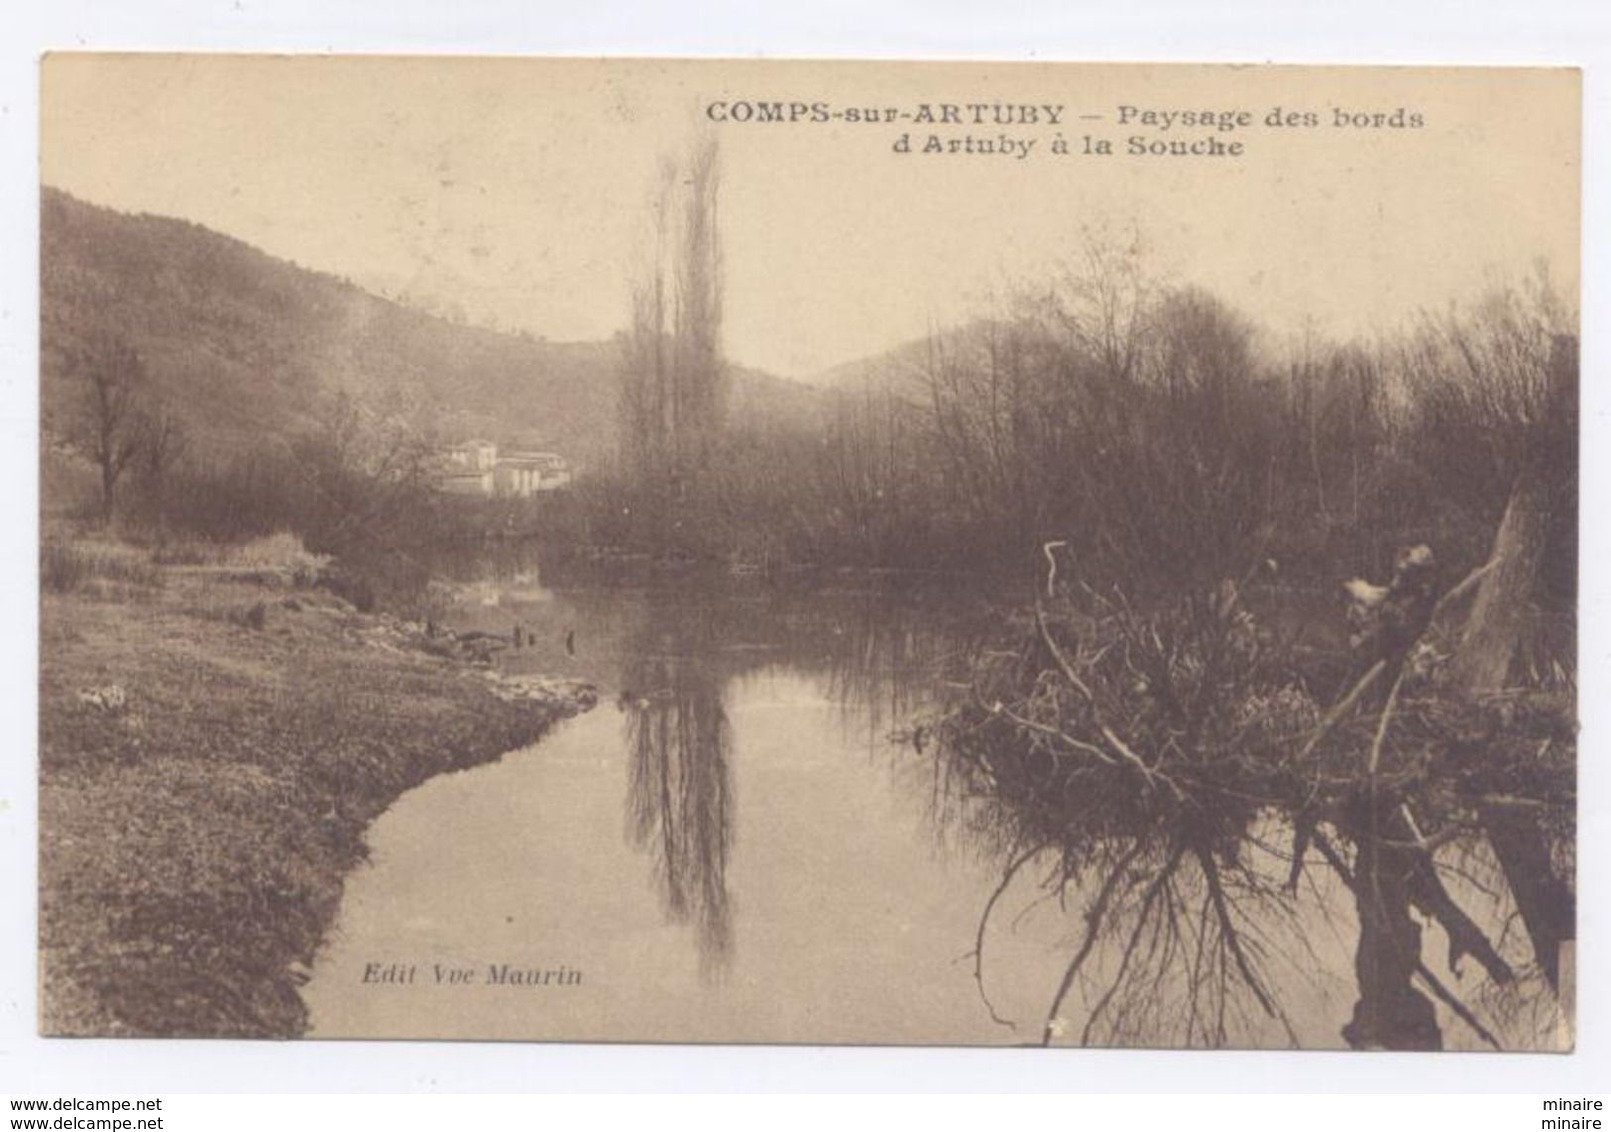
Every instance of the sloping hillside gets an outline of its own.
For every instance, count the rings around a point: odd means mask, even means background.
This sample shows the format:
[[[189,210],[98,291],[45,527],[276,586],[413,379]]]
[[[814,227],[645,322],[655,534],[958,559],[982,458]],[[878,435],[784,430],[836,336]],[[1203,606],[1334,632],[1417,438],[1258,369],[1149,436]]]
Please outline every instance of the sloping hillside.
[[[927,375],[932,364],[935,342],[926,337],[901,343],[883,352],[835,366],[811,376],[808,380],[813,388],[855,395],[864,394],[868,391],[888,391],[902,397],[924,399],[927,392]],[[957,334],[955,330],[947,332],[947,337]]]
[[[183,418],[200,452],[227,452],[304,430],[317,420],[329,395],[340,389],[374,406],[404,407],[446,439],[483,435],[500,442],[542,443],[586,465],[603,456],[613,443],[618,348],[611,342],[559,343],[458,324],[373,295],[341,279],[304,269],[198,225],[170,218],[117,213],[45,187],[41,200],[42,414],[47,437],[62,436],[81,392],[65,377],[63,360],[79,341],[102,332],[119,332],[137,347],[154,383]],[[813,394],[792,382],[749,371],[734,373],[735,415],[795,413],[809,406]]]

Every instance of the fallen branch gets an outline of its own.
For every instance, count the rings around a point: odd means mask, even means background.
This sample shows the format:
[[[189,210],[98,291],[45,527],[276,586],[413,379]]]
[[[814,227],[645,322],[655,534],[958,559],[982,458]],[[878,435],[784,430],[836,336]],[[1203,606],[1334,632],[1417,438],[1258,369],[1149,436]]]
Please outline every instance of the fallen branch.
[[[1059,667],[1071,684],[1080,692],[1095,712],[1095,698],[1089,687],[1081,679],[1074,670],[1072,665],[1055,641],[1050,631],[1041,602],[1036,598],[1036,618],[1041,636]]]
[[[1354,686],[1326,715],[1317,726],[1307,743],[1297,756],[1297,761],[1304,762],[1318,745],[1384,672],[1386,668],[1386,661],[1378,660],[1365,672]]]
[[[1059,739],[1075,750],[1088,754],[1109,766],[1118,767],[1120,763],[1100,748],[1077,739],[1056,728],[1031,720],[1017,714],[998,701],[984,706],[990,714],[1004,716],[1018,726]]]
[[[1102,726],[1101,731],[1111,747],[1139,770],[1150,784],[1156,781],[1162,781],[1169,787],[1177,801],[1184,801],[1184,795],[1180,787],[1168,776],[1150,767],[1133,751],[1108,727]]]
[[[1439,616],[1447,606],[1466,594],[1485,576],[1497,567],[1504,559],[1504,554],[1495,554],[1489,561],[1472,571],[1459,583],[1444,594],[1434,606],[1428,624],[1435,624]]]
[[[1371,787],[1374,791],[1381,754],[1392,715],[1396,707],[1405,674],[1402,669],[1394,681],[1380,715],[1369,754],[1367,770]]]

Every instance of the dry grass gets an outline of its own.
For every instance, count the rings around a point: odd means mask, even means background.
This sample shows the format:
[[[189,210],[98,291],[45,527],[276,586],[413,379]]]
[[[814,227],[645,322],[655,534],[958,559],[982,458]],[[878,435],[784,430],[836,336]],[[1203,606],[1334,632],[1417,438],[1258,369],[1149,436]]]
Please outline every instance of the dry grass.
[[[373,645],[376,622],[320,590],[303,590],[290,602],[260,584],[180,569],[158,573],[165,581],[153,600],[137,603],[91,602],[81,590],[45,591],[41,627],[41,1029],[49,1034],[181,1036],[294,1036],[306,1025],[296,988],[298,965],[309,963],[338,905],[343,875],[364,856],[363,831],[400,793],[434,775],[482,762],[530,742],[574,705],[563,701],[507,703],[490,694],[486,681],[442,660]],[[113,705],[80,693],[115,686],[122,690]]]
[[[41,587],[47,592],[64,593],[91,591],[103,596],[126,596],[130,588],[153,588],[162,585],[163,572],[138,550],[113,543],[51,537],[42,542],[40,558]]]
[[[162,566],[197,568],[247,581],[275,581],[286,585],[305,586],[317,584],[325,579],[332,562],[331,556],[315,554],[307,550],[297,535],[284,531],[235,543],[190,539],[165,541],[152,552],[150,561]]]

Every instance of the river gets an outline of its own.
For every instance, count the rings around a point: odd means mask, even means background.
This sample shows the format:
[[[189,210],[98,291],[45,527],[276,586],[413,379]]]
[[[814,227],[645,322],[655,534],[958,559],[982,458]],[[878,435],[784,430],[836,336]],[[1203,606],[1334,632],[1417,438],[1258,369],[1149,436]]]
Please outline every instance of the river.
[[[912,593],[892,584],[790,591],[740,579],[545,589],[531,573],[511,573],[463,591],[455,622],[504,632],[517,622],[534,646],[502,654],[504,667],[575,675],[600,683],[601,706],[498,762],[437,779],[405,795],[369,830],[370,861],[349,879],[338,922],[304,990],[314,1037],[918,1044],[1038,1044],[1072,956],[1082,947],[1098,873],[1056,883],[1063,849],[1016,854],[992,800],[963,787],[926,727],[961,687],[959,660],[989,641],[1003,611],[937,587]],[[1092,1044],[1340,1047],[1355,1002],[1357,921],[1348,892],[1319,867],[1285,896],[1292,828],[1274,815],[1249,832],[1239,865],[1246,881],[1233,911],[1273,1011],[1242,983],[1227,952],[1196,919],[1131,935],[1120,920],[1090,940],[1094,949],[1048,1029],[1054,1041]],[[1556,1046],[1561,1023],[1551,997],[1449,972],[1430,929],[1426,954],[1504,1045]],[[1511,910],[1466,854],[1457,893],[1498,936]],[[1482,1048],[1486,1043],[1439,1003],[1444,1046]],[[1182,872],[1179,907],[1196,915],[1196,891]]]

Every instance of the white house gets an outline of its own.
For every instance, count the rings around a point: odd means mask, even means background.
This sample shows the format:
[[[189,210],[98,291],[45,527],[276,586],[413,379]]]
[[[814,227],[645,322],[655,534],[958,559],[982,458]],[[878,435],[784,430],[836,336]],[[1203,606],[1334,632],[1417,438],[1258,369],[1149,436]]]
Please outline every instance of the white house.
[[[511,453],[497,461],[498,493],[525,497],[537,492],[555,490],[570,484],[573,475],[567,462],[556,453],[524,451]]]
[[[497,463],[497,447],[494,442],[483,440],[471,440],[449,447],[444,454],[446,462],[451,472],[491,472]]]
[[[437,482],[437,488],[445,493],[476,496],[492,496],[495,490],[495,474],[493,470],[457,470],[451,468],[439,474]]]
[[[452,446],[443,452],[443,467],[438,480],[439,489],[449,493],[487,497],[495,496],[524,498],[539,492],[555,490],[568,485],[572,480],[573,472],[563,456],[551,452],[517,451],[500,457],[495,443],[483,440],[473,440]]]

